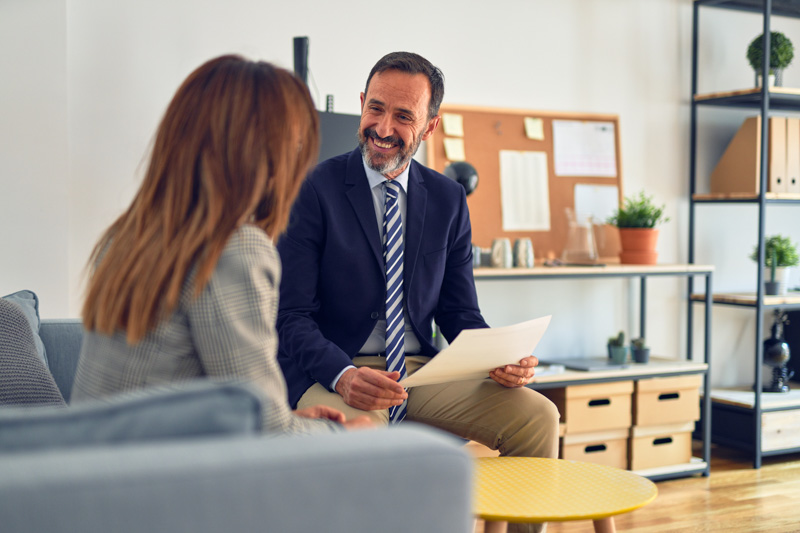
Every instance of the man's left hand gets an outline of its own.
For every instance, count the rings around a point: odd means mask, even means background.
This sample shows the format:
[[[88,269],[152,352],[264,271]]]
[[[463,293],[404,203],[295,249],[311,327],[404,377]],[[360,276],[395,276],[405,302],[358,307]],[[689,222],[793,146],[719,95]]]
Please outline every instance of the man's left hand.
[[[527,385],[533,377],[535,373],[535,368],[538,364],[538,359],[534,356],[529,356],[522,359],[518,365],[507,365],[495,369],[490,372],[490,377],[498,383],[506,387],[513,388],[518,388]]]

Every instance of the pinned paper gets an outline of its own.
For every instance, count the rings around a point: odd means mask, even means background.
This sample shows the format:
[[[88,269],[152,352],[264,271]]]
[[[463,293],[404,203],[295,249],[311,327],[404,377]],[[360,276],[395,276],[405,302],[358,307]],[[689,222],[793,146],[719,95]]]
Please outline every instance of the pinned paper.
[[[539,118],[525,117],[524,122],[525,130],[527,138],[535,140],[544,140],[544,134],[543,121]]]
[[[444,138],[444,146],[446,158],[451,161],[463,161],[466,159],[463,139],[459,138]]]
[[[463,119],[462,115],[448,113],[444,113],[442,116],[443,127],[445,135],[451,136],[462,137],[464,136],[463,127]]]

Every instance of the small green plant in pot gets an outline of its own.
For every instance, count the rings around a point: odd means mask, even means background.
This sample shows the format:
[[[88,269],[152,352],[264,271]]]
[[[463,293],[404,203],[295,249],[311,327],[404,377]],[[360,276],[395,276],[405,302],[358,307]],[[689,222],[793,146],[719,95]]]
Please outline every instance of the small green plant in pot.
[[[640,338],[632,339],[631,343],[633,360],[637,363],[649,363],[650,349],[651,348],[647,347],[645,338]]]
[[[664,214],[664,205],[658,206],[653,202],[653,198],[645,195],[642,190],[638,195],[625,198],[623,205],[606,221],[610,224],[617,226],[619,230],[621,245],[620,262],[624,264],[654,264],[658,261],[656,247],[659,230],[655,226],[670,220]]]
[[[621,331],[614,337],[610,337],[607,344],[609,357],[614,363],[619,364],[625,363],[627,360],[627,346],[625,346],[625,335],[623,331]]]
[[[768,271],[764,278],[767,283],[768,294],[785,294],[787,289],[787,282],[790,272],[790,267],[794,267],[800,264],[797,245],[792,242],[790,238],[778,234],[773,236],[767,236],[765,244],[765,259],[764,266]],[[749,257],[754,261],[758,262],[758,246],[756,245]]]
[[[769,75],[774,77],[775,81],[775,85],[780,86],[782,82],[781,76],[782,70],[790,64],[793,58],[793,46],[790,40],[783,34],[779,32],[770,32],[770,46]],[[750,66],[754,69],[756,77],[756,85],[760,87],[760,77],[763,71],[764,50],[763,49],[763,32],[751,42],[748,47],[746,56]]]

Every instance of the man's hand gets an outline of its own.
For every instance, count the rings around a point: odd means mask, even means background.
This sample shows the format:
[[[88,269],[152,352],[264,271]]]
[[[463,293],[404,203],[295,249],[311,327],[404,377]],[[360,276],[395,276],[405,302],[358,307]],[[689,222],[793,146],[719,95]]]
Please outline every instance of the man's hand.
[[[399,372],[389,372],[362,367],[348,369],[340,378],[336,386],[336,390],[348,405],[363,410],[374,410],[387,409],[393,406],[400,405],[408,396],[403,387],[397,382],[401,376]]]
[[[315,419],[327,419],[338,423],[349,430],[368,428],[375,426],[368,416],[361,416],[348,420],[342,412],[334,408],[323,405],[316,405],[314,406],[295,410],[294,414],[301,417]]]
[[[513,388],[518,388],[527,385],[533,377],[535,373],[535,368],[538,364],[538,359],[533,356],[529,356],[522,359],[519,365],[508,365],[494,369],[490,373],[490,377],[498,383],[506,387]]]

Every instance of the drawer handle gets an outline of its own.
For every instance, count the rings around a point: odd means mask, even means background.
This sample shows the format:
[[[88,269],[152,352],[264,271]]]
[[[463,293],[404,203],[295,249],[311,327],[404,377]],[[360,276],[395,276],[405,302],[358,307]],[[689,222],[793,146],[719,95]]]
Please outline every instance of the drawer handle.
[[[598,399],[590,400],[588,403],[589,407],[594,407],[601,406],[610,405],[610,399],[604,398],[606,399]]]
[[[599,444],[595,445],[590,445],[585,447],[585,453],[594,453],[606,451],[607,447],[603,444]]]
[[[679,399],[680,395],[680,394],[676,392],[671,392],[673,393],[663,393],[659,395],[658,399],[659,401],[666,400],[674,400]]]
[[[658,438],[654,439],[653,444],[655,446],[671,444],[673,441],[672,437],[661,437],[663,438]]]

